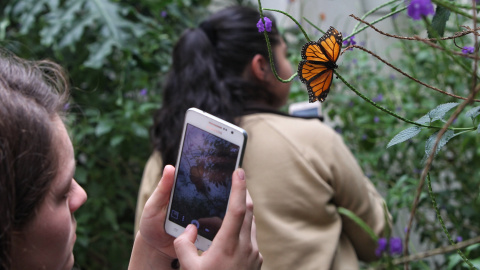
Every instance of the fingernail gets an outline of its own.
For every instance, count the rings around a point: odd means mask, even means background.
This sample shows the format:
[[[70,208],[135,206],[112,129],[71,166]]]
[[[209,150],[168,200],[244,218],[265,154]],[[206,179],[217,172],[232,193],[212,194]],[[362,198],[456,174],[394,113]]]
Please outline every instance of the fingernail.
[[[243,169],[241,168],[240,167],[237,171],[237,174],[240,179],[241,180],[245,180],[245,173]]]
[[[194,225],[193,224],[190,224],[186,227],[185,231],[191,231],[193,229]]]

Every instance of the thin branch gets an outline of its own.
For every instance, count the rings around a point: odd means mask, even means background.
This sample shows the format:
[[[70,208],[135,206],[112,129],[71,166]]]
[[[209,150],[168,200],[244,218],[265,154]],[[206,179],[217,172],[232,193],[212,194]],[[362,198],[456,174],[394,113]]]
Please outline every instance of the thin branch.
[[[359,18],[352,14],[350,16],[359,21],[367,25],[374,30],[382,35],[398,39],[405,40],[419,40],[419,38],[417,37],[407,37],[389,34],[382,31],[375,27],[371,24]],[[448,37],[439,38],[435,38],[421,39],[424,40],[432,41],[445,40],[454,39],[460,37],[473,33],[478,34],[476,31],[480,30],[479,28],[474,28],[473,30],[466,26],[461,26],[467,29],[463,31],[455,33],[455,35]]]
[[[395,11],[389,13],[373,21],[371,24],[375,24],[381,21],[403,11],[407,9],[406,5],[405,7],[399,9]],[[359,33],[369,27],[367,26],[363,26],[362,28],[353,32],[353,33],[346,37],[344,38],[346,39],[350,38],[350,37]]]
[[[387,6],[392,4],[396,2],[398,2],[398,0],[392,0],[392,1],[384,3],[365,13],[362,17],[364,19],[368,16],[374,13],[380,9]],[[359,26],[360,24],[360,22],[356,24],[353,30],[353,32],[355,32]]]
[[[349,45],[342,53],[342,54],[351,48],[357,48],[366,52],[375,57],[382,62],[401,74],[410,79],[426,87],[441,93],[458,99],[467,100],[467,98],[453,94],[447,92],[443,90],[437,88],[433,86],[427,84],[407,74],[401,70],[372,52],[365,48],[361,46],[355,45]],[[473,101],[478,102],[480,102],[480,100],[476,99]]]
[[[399,258],[393,260],[393,264],[396,265],[419,260],[433,256],[447,253],[473,245],[477,243],[480,243],[480,236],[477,236],[477,237],[460,242],[454,245],[450,245],[441,247],[427,251],[414,254],[405,257]]]

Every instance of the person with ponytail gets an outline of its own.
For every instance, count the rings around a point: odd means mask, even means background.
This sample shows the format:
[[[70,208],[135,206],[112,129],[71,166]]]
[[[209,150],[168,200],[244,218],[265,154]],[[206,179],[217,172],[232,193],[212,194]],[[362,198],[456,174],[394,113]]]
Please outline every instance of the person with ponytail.
[[[297,269],[359,269],[359,260],[368,261],[375,260],[376,242],[354,222],[336,211],[340,207],[346,208],[362,219],[379,236],[388,231],[390,216],[384,212],[384,201],[370,181],[364,175],[353,156],[337,133],[317,119],[305,119],[290,116],[278,111],[287,101],[291,85],[277,80],[270,66],[268,51],[264,36],[255,26],[261,17],[257,10],[247,7],[233,6],[214,13],[196,28],[189,29],[184,32],[173,49],[171,70],[164,85],[162,107],[154,114],[154,124],[151,130],[151,139],[154,150],[145,167],[139,192],[136,215],[136,231],[145,202],[158,183],[164,164],[175,164],[179,147],[184,117],[188,108],[195,107],[240,126],[248,132],[248,140],[242,165],[248,177],[247,188],[253,199],[259,249],[264,259],[262,269],[268,270]],[[287,58],[287,45],[276,27],[274,17],[267,15],[274,25],[268,34],[272,48],[274,65],[280,77],[287,78],[294,72]]]

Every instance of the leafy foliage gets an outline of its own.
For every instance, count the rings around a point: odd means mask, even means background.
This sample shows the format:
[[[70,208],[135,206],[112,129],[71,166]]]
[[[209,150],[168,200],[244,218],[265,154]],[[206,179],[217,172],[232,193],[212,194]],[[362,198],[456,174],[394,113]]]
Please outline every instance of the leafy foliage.
[[[437,149],[433,149],[439,130],[453,114],[452,110],[464,102],[419,85],[418,81],[467,98],[474,80],[473,60],[461,55],[461,47],[473,45],[472,34],[460,38],[437,41],[438,47],[429,44],[411,40],[399,40],[386,51],[379,52],[379,56],[400,70],[411,76],[414,80],[404,77],[361,50],[346,51],[340,58],[338,73],[361,94],[355,93],[339,80],[334,81],[328,101],[322,104],[323,109],[334,128],[341,134],[366,173],[380,189],[385,190],[387,203],[396,224],[393,235],[405,236],[408,219],[426,160],[433,151],[436,155],[429,173],[434,180],[433,188],[437,204],[449,234],[467,239],[477,236],[480,231],[473,225],[480,217],[480,191],[478,187],[480,172],[472,165],[480,162],[479,140],[478,133],[480,126],[476,119],[480,112],[478,105],[468,106],[453,122],[439,141]],[[438,1],[436,14],[431,23],[427,17],[422,21],[414,21],[402,14],[391,18],[395,28],[392,34],[404,37],[421,35],[423,29],[428,29],[430,37],[448,36],[463,30],[461,26],[469,23],[470,18],[462,11],[472,9],[467,5],[447,5],[448,1]],[[410,243],[412,252],[427,248],[436,248],[450,244],[439,221],[435,219],[435,212],[428,194],[423,190],[419,195],[419,203],[415,213],[414,234],[419,235],[419,243]],[[413,269],[457,269],[466,264],[458,254],[446,253],[441,259],[439,254],[433,260],[410,263]],[[467,249],[465,254],[475,266],[480,255],[477,247]],[[300,94],[294,93],[296,100],[306,100],[306,94],[299,89]],[[393,11],[397,10],[402,1],[390,1]],[[396,120],[418,119],[407,124]],[[373,103],[386,110],[378,110]]]

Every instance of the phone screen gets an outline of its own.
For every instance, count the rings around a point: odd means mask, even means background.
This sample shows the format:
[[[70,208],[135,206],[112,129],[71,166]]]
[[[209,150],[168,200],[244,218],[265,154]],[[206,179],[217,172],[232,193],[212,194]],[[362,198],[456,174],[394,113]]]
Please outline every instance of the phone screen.
[[[192,125],[187,124],[180,160],[177,170],[177,178],[174,189],[169,220],[183,227],[192,224],[196,225],[198,229],[198,234],[212,241],[221,226],[227,208],[231,186],[232,174],[235,169],[236,163],[239,153],[239,146]]]

